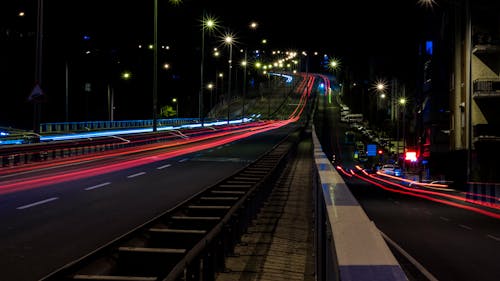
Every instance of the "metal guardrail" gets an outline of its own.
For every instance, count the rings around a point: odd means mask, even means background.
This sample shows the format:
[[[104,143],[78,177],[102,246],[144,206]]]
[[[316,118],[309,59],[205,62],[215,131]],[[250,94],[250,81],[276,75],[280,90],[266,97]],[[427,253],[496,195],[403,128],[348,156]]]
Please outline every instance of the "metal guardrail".
[[[153,120],[149,119],[145,119],[143,120],[129,120],[107,121],[92,121],[70,122],[63,122],[41,123],[40,126],[40,133],[48,133],[71,132],[77,132],[97,130],[117,129],[136,128],[151,128],[153,125]],[[198,118],[171,118],[169,119],[157,119],[157,126],[176,126],[186,124],[200,123]]]
[[[183,136],[177,131],[162,131],[162,132],[122,135],[122,137],[105,137],[82,139],[78,139],[70,141],[46,142],[9,146],[0,146],[0,169],[10,167],[33,163],[38,163],[46,161],[96,153],[112,150],[138,146],[147,144],[163,142],[178,138]],[[201,128],[199,129],[191,129],[184,131],[186,135],[188,130],[190,136],[204,134],[214,132],[209,128]]]

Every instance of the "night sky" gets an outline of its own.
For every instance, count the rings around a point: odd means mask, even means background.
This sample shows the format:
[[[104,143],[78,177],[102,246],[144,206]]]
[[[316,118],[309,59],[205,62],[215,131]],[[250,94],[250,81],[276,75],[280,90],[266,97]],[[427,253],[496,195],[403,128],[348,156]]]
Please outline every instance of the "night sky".
[[[294,2],[277,0],[231,1],[200,1],[186,0],[176,6],[165,0],[159,0],[158,20],[159,44],[167,44],[171,49],[164,59],[172,63],[172,70],[164,83],[159,85],[160,102],[166,103],[172,97],[181,95],[186,114],[191,113],[193,118],[197,104],[201,33],[200,21],[203,13],[215,17],[220,25],[219,33],[206,37],[206,46],[223,48],[219,34],[230,32],[236,35],[240,47],[251,45],[260,38],[267,38],[269,45],[276,49],[318,51],[340,59],[343,66],[361,73],[367,72],[374,57],[379,64],[375,69],[385,76],[397,75],[410,76],[414,65],[413,58],[416,53],[415,38],[421,13],[426,11],[413,0],[371,1],[352,0],[346,1],[326,1],[314,0]],[[134,92],[133,96],[121,97],[133,104],[118,110],[115,118],[128,119],[149,119],[150,101],[138,101],[138,97],[149,96],[151,83],[147,82],[149,57],[131,50],[141,43],[146,45],[152,42],[153,32],[153,1],[107,1],[87,0],[83,1],[44,1],[44,47],[42,88],[47,95],[42,122],[64,121],[65,64],[70,68],[70,93],[72,97],[70,119],[76,122],[86,118],[93,119],[106,119],[106,108],[94,109],[95,103],[100,104],[107,101],[90,98],[82,99],[82,85],[85,81],[84,76],[113,76],[114,67],[134,66],[143,77],[144,82],[126,85],[116,83],[116,90],[126,89]],[[36,0],[8,0],[0,2],[0,81],[3,86],[0,126],[31,127],[32,106],[26,99],[34,85],[34,44],[36,24]],[[108,81],[95,80],[92,91],[101,92]],[[90,58],[81,55],[88,47],[100,54]],[[252,21],[258,22],[259,26],[255,34],[249,31],[248,24]],[[15,16],[22,10],[27,12],[23,20]],[[21,33],[22,37],[13,36],[13,31]],[[91,36],[89,41],[82,40],[84,35]]]

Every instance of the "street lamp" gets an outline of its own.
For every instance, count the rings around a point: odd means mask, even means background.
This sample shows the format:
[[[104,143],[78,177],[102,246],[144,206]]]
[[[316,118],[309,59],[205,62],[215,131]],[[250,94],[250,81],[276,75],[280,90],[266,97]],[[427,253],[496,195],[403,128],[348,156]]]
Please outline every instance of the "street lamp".
[[[216,19],[210,17],[204,14],[205,12],[204,10],[203,14],[202,23],[202,36],[201,55],[200,76],[200,80],[199,103],[199,119],[201,123],[202,127],[203,125],[203,98],[204,76],[204,68],[205,46],[204,48],[205,42],[205,30],[209,30],[210,31],[217,27],[216,23],[217,23]]]
[[[243,76],[243,84],[242,103],[242,122],[244,122],[245,116],[245,107],[246,89],[247,63],[247,49],[245,49],[244,55],[244,59],[241,63],[242,66],[244,71]]]
[[[336,59],[331,59],[329,63],[329,67],[331,71],[332,71],[335,79],[335,83],[338,85],[339,84],[337,75],[337,71],[340,66],[340,61]],[[331,91],[328,96],[329,103],[331,103]],[[363,101],[362,99],[362,103],[363,105]]]
[[[232,73],[231,75],[232,67],[232,47],[234,43],[234,35],[227,33],[224,38],[224,44],[225,44],[230,47],[229,48],[228,75],[228,91],[227,96],[228,94],[227,103],[227,122],[229,125],[230,119],[230,113],[231,93],[231,87]]]
[[[403,108],[402,115],[402,120],[403,118],[402,125],[403,143],[403,155],[404,155],[406,146],[406,142],[405,127],[405,110],[406,106],[405,106],[407,101],[405,97],[401,97],[403,98],[400,98],[399,103],[402,107]],[[403,161],[403,166],[402,164],[403,172],[404,174],[405,168],[405,160],[404,160]],[[398,148],[398,154],[399,152],[399,146]],[[399,138],[398,140],[398,145],[399,143]],[[404,158],[403,156],[403,160]]]
[[[219,103],[224,100],[223,97],[225,96],[224,91],[224,74],[225,73],[222,72],[218,73],[217,77],[221,79],[220,85],[218,88],[217,84],[217,80],[216,83],[216,99],[218,103]],[[221,90],[220,95],[218,92],[219,87]]]
[[[158,62],[158,0],[154,0],[154,24],[153,57],[153,132],[157,132],[157,97],[158,87],[157,83],[158,79],[158,68],[157,70]],[[170,3],[176,5],[182,2],[182,0],[169,0]]]
[[[37,11],[37,18],[36,41],[36,49],[35,72],[35,82],[36,84],[30,96],[30,99],[33,103],[34,107],[33,121],[33,130],[36,135],[40,132],[41,112],[41,101],[35,98],[35,96],[41,96],[42,91],[40,87],[42,80],[42,61],[43,33],[43,16],[44,14],[43,9],[44,7],[43,0],[38,0]],[[38,137],[37,140],[38,143]]]
[[[173,98],[172,101],[172,102],[176,104],[176,118],[179,118],[178,103],[178,102],[177,98]]]
[[[400,126],[401,118],[403,118],[403,144],[406,141],[405,136],[405,114],[407,99],[405,96],[405,89],[403,84],[402,93],[400,94],[397,93],[401,87],[398,87],[397,80],[392,80],[390,88],[391,90],[390,101],[387,101],[390,107],[390,112],[392,124],[392,128],[396,127],[396,135],[395,139],[396,143],[396,152],[397,158],[399,161],[400,147]],[[382,80],[378,80],[374,85],[373,88],[378,92],[381,99],[384,99],[386,91],[385,91],[388,87],[386,82]],[[405,143],[403,146],[403,152],[405,149]]]
[[[248,65],[247,58],[248,48],[247,46],[244,50],[244,59],[241,64],[243,68],[244,72],[243,79],[243,87],[242,92],[243,90],[242,97],[242,122],[244,122],[245,118],[245,107],[246,97],[247,69],[247,63]],[[252,21],[249,25],[250,30],[256,30],[258,26],[257,22]]]
[[[212,96],[214,85],[213,83],[209,83],[208,85],[207,83],[207,89],[211,90],[210,91],[210,109],[212,108],[212,104],[213,94]]]

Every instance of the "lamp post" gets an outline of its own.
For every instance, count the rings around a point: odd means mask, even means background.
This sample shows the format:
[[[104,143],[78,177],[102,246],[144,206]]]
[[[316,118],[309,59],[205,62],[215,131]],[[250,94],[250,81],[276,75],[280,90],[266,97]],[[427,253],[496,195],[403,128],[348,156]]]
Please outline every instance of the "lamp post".
[[[214,85],[213,83],[209,83],[208,85],[207,83],[207,89],[211,90],[210,91],[210,110],[212,107],[213,91]]]
[[[227,122],[229,125],[230,119],[230,110],[231,98],[231,94],[232,66],[232,47],[234,43],[234,39],[232,34],[227,34],[224,38],[224,40],[225,44],[229,46],[228,76],[228,90],[227,97],[228,95],[227,102]]]
[[[245,116],[245,107],[246,89],[247,63],[247,49],[245,49],[244,56],[244,61],[242,61],[241,65],[242,65],[244,73],[243,74],[243,85],[242,102],[242,122],[244,122]]]
[[[176,104],[176,118],[179,118],[178,103],[178,102],[177,98],[173,98],[172,101],[172,102]]]
[[[340,65],[340,62],[336,59],[332,59],[329,63],[329,67],[332,71],[335,79],[335,81],[337,85],[339,84],[338,82],[337,71]],[[329,93],[328,100],[329,98],[329,103],[331,103],[331,93]],[[362,102],[363,104],[363,101]]]
[[[154,0],[154,29],[153,52],[153,121],[153,132],[157,131],[157,90],[158,71],[157,67],[158,61],[158,5],[158,0]]]
[[[40,132],[41,112],[41,101],[37,99],[37,95],[41,96],[41,88],[39,88],[41,84],[42,80],[42,63],[43,31],[43,9],[44,7],[43,0],[38,0],[37,13],[37,18],[36,41],[36,50],[35,73],[35,82],[36,84],[30,96],[30,99],[33,103],[34,108],[33,121],[33,130],[36,135]],[[39,95],[36,92],[40,93]],[[38,143],[38,136],[37,141]]]
[[[405,159],[404,155],[406,147],[406,143],[405,124],[405,114],[406,102],[407,102],[406,98],[402,97],[401,99],[400,97],[399,103],[402,107],[403,108],[402,113],[402,127],[403,145],[403,165],[402,163],[403,172],[404,174],[405,168]],[[399,152],[399,147],[398,149],[398,154]],[[399,141],[398,139],[398,143],[399,145]]]
[[[244,60],[241,65],[242,65],[244,71],[243,76],[243,87],[242,92],[243,90],[242,97],[242,122],[244,122],[245,118],[245,110],[246,94],[247,74],[247,68],[248,60],[247,56],[248,52],[248,47],[246,47],[244,51]],[[256,30],[258,26],[257,22],[251,22],[248,27],[252,30]]]
[[[199,103],[199,120],[200,120],[202,127],[204,123],[203,116],[204,116],[203,111],[204,111],[203,106],[203,99],[204,77],[204,65],[205,49],[204,44],[205,46],[205,31],[206,29],[211,30],[216,27],[216,22],[214,19],[210,18],[205,15],[205,11],[203,11],[202,28],[201,54],[200,75],[200,80]]]
[[[223,102],[224,92],[224,74],[225,73],[221,72],[219,73],[218,73],[217,77],[221,79],[220,86],[217,86],[217,81],[216,84],[216,100],[219,104],[222,100]],[[220,95],[218,92],[219,87],[221,90]]]

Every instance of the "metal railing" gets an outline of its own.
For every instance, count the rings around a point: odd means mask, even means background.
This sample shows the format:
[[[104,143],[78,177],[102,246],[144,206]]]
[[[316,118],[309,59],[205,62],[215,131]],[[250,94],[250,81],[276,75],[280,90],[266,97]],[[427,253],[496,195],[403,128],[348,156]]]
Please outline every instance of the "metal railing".
[[[62,122],[40,123],[40,133],[52,133],[75,132],[98,130],[116,129],[135,128],[144,128],[153,126],[153,120],[149,119],[142,120],[131,120],[109,121],[91,121],[69,122]],[[157,126],[175,126],[194,123],[199,123],[199,118],[172,118],[170,119],[157,119]]]

